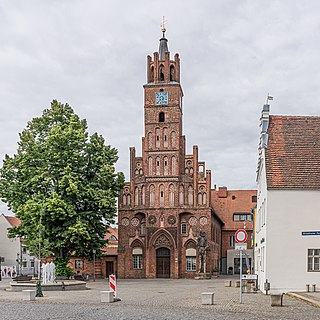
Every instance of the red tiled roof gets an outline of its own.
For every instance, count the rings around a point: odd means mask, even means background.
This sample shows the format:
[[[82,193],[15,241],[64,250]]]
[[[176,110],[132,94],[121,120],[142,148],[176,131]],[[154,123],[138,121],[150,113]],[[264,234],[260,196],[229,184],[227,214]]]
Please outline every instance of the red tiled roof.
[[[108,240],[110,241],[108,242],[114,241],[118,242],[118,230],[117,228],[109,227],[108,226],[108,231],[105,235],[105,238],[103,239]],[[117,239],[115,240],[109,240],[110,237],[112,237],[113,236]]]
[[[102,248],[102,251],[104,255],[117,255],[118,243],[118,228],[108,227],[108,231],[105,235],[105,240],[108,240],[108,245],[107,243],[106,247]],[[114,236],[116,240],[109,239]]]
[[[268,146],[266,149],[266,169],[267,185],[268,189],[320,189],[320,116],[270,116],[268,132]]]
[[[5,216],[5,217],[9,223],[12,227],[15,227],[20,225],[20,220],[18,218],[11,216]]]

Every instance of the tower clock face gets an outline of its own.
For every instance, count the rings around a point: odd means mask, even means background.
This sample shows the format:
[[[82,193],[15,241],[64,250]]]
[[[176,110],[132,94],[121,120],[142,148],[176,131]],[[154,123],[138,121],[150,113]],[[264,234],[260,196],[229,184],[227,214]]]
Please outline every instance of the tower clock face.
[[[156,105],[167,105],[168,103],[168,92],[156,92]]]

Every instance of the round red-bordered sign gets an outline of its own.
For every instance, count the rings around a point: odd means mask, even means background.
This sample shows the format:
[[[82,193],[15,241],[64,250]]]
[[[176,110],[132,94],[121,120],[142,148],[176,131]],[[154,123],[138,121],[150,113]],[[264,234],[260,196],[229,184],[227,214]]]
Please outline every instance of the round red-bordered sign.
[[[247,232],[243,229],[238,229],[235,234],[235,240],[237,243],[241,243],[246,242],[246,241],[248,237],[248,236]]]

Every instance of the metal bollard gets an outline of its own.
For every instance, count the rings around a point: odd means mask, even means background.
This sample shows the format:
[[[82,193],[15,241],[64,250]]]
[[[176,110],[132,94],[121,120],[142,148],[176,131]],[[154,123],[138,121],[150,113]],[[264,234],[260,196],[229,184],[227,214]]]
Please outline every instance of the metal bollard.
[[[315,292],[316,292],[316,284],[312,284],[312,291]]]
[[[306,284],[306,292],[310,292],[310,285],[308,284]]]

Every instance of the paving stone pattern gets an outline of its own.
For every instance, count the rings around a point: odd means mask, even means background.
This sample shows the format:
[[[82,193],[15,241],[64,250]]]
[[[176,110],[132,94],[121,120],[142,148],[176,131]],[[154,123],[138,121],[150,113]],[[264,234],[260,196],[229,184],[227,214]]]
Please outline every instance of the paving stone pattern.
[[[87,287],[91,290],[68,292],[64,291],[54,292],[45,292],[45,297],[32,302],[22,302],[22,293],[3,291],[4,285],[0,286],[0,320],[39,319],[43,320],[60,319],[74,320],[85,319],[118,319],[122,320],[133,319],[193,319],[236,319],[240,320],[249,319],[279,319],[283,320],[320,319],[320,309],[288,296],[284,296],[284,307],[271,307],[270,297],[261,293],[251,294],[243,294],[243,304],[239,305],[239,288],[231,287],[224,287],[224,281],[228,278],[222,277],[217,279],[207,280],[186,280],[182,279],[174,280],[126,280],[118,281],[118,296],[122,301],[109,304],[100,304],[100,291],[108,289],[106,281],[90,282]],[[201,305],[201,293],[214,291],[214,305]]]

